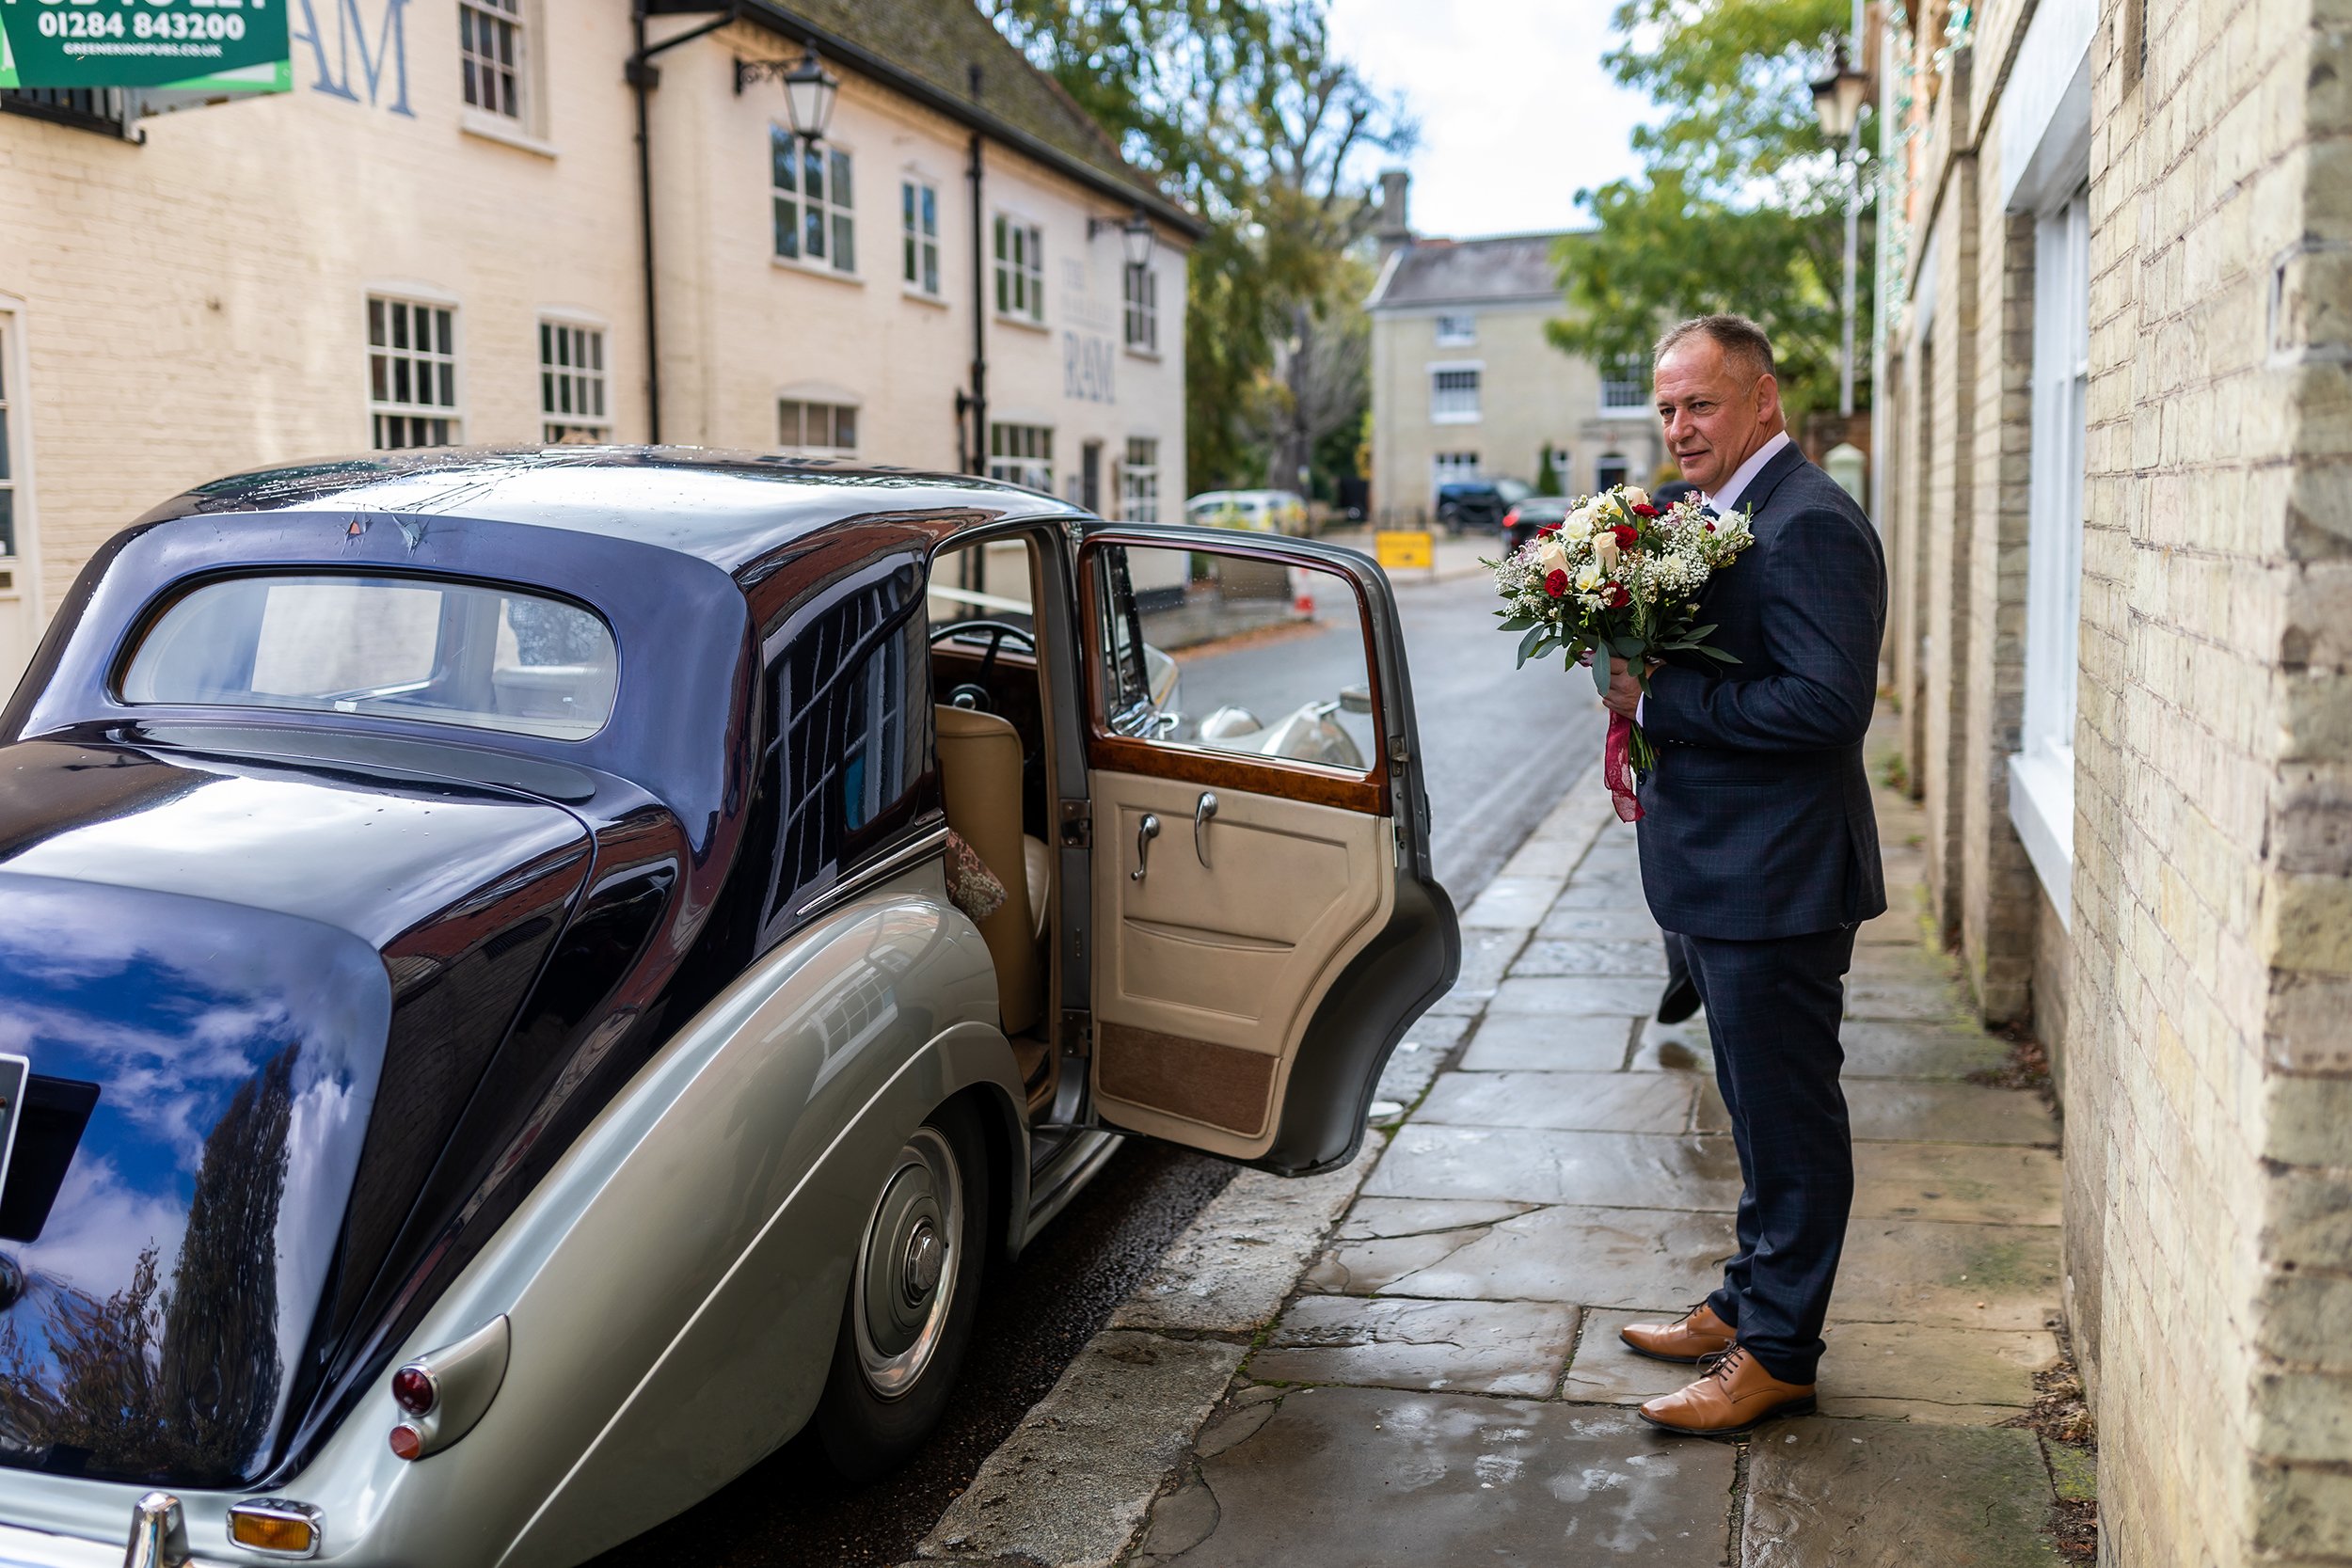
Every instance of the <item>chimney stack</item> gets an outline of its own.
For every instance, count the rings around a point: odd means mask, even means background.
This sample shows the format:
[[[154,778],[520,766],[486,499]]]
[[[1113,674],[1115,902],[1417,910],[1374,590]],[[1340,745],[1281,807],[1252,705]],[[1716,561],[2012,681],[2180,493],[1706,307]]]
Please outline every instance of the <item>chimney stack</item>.
[[[1409,173],[1403,169],[1388,169],[1380,174],[1381,195],[1379,221],[1375,230],[1380,257],[1384,260],[1390,253],[1412,242],[1408,212]]]

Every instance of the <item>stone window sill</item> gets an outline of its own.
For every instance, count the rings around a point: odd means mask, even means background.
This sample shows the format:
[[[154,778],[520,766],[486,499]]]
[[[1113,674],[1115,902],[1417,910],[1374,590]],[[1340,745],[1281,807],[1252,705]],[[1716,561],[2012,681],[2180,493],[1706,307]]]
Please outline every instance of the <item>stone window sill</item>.
[[[2047,896],[2064,927],[2071,932],[2072,832],[2074,810],[2074,768],[2071,750],[2050,748],[2010,755],[2008,761],[2010,784],[2008,813]]]
[[[513,119],[469,107],[462,112],[460,128],[467,135],[494,142],[551,160],[559,156],[556,147],[545,139],[529,134]]]

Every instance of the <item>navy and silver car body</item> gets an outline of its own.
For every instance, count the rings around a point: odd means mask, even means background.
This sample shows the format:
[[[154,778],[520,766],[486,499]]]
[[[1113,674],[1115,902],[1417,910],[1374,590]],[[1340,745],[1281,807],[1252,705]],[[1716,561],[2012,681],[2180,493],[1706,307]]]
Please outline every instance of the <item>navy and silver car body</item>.
[[[51,1181],[20,1148],[0,1218],[0,1561],[116,1560],[138,1500],[168,1491],[198,1561],[269,1561],[230,1542],[230,1509],[265,1497],[318,1510],[321,1556],[355,1563],[577,1562],[687,1507],[788,1439],[818,1406],[875,1198],[917,1129],[961,1105],[994,1170],[986,1222],[1001,1251],[1017,1250],[1116,1143],[1077,1086],[1041,1115],[1006,1036],[989,944],[947,895],[924,590],[933,554],[952,539],[1022,530],[1053,546],[1061,588],[1039,629],[1074,651],[1078,522],[1049,497],[984,482],[661,449],[402,454],[265,471],[192,490],[112,540],[81,575],[0,723],[0,1052],[27,1058],[39,1091],[80,1108]],[[579,716],[526,692],[527,721],[485,728],[415,709],[424,681],[311,705],[227,704],[136,663],[215,588],[323,581],[523,594],[602,629],[601,709]],[[1426,820],[1408,820],[1421,958],[1379,1002],[1378,1043],[1321,1068],[1316,1098],[1359,1102],[1394,1034],[1450,981],[1459,939],[1426,867]],[[498,1326],[502,1361],[446,1458],[399,1454],[389,1375]],[[1361,1103],[1310,1118],[1297,1093],[1269,1164],[1306,1169],[1353,1151]],[[1067,834],[1057,953],[1084,950],[1088,844]],[[1061,793],[1085,796],[1086,752],[1073,710],[1057,715]],[[1082,963],[1061,1005],[1083,1018]],[[519,615],[495,624],[510,664]]]

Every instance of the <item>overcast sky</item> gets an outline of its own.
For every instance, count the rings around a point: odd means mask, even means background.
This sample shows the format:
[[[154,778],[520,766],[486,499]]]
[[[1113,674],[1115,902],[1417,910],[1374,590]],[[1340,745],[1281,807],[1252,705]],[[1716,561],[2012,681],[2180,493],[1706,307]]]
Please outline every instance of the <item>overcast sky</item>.
[[[1405,161],[1411,172],[1410,218],[1417,233],[1459,237],[1584,227],[1590,218],[1574,201],[1576,190],[1634,172],[1639,167],[1628,145],[1628,128],[1652,108],[1645,98],[1617,88],[1599,61],[1615,40],[1609,23],[1618,0],[1329,0],[1335,46],[1380,86],[1404,92],[1422,129],[1419,149]]]

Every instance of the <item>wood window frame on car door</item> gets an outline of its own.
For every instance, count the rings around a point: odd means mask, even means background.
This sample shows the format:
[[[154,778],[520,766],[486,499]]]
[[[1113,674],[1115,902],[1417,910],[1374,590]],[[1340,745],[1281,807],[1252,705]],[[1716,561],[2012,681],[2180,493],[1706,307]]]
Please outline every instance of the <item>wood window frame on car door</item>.
[[[1370,608],[1360,584],[1343,574],[1298,559],[1295,552],[1257,544],[1244,536],[1203,544],[1158,533],[1107,529],[1088,531],[1080,553],[1086,566],[1079,573],[1080,611],[1088,655],[1085,664],[1087,756],[1090,768],[1272,796],[1383,817],[1393,816],[1383,701]],[[1247,755],[1191,743],[1123,736],[1109,728],[1109,703],[1097,633],[1102,622],[1101,575],[1091,566],[1098,549],[1115,546],[1136,549],[1186,548],[1310,570],[1346,587],[1364,650],[1375,745],[1368,769],[1362,772],[1288,759]]]

